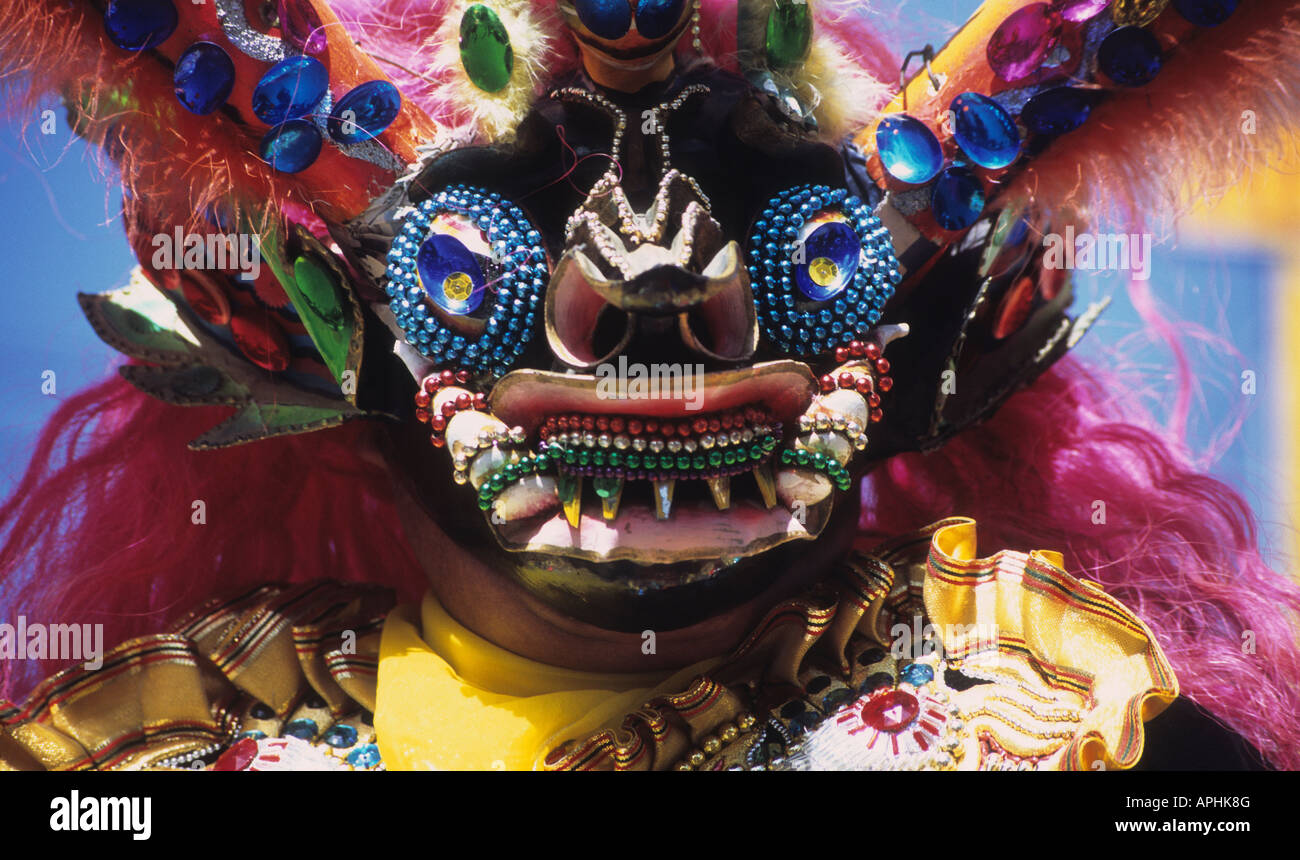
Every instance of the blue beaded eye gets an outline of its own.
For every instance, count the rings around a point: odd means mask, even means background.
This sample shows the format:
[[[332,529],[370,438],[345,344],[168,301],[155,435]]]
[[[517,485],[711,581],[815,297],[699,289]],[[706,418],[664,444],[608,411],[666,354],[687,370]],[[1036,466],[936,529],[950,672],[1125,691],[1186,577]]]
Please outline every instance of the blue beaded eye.
[[[576,0],[575,6],[579,19],[590,31],[601,38],[611,40],[620,38],[627,33],[631,25],[631,9],[625,0]]]
[[[482,374],[503,375],[525,351],[533,336],[550,274],[541,237],[521,209],[495,194],[458,184],[424,201],[405,219],[389,250],[386,288],[390,306],[410,345],[441,365],[452,365]]]
[[[842,189],[805,185],[782,192],[770,200],[752,227],[747,250],[749,274],[762,330],[778,351],[805,356],[828,352],[849,341],[867,336],[902,277],[888,230],[862,201]]]

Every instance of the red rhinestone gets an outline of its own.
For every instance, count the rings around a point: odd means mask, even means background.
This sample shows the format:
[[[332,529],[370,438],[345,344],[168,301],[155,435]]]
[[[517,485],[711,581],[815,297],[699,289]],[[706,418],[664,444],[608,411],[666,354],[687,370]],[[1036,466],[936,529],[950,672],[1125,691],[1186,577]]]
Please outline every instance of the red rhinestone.
[[[569,420],[565,417],[558,417],[560,418],[553,419],[556,427],[560,430],[565,430],[569,429]]]
[[[871,698],[862,706],[861,717],[863,721],[877,730],[889,733],[897,733],[908,727],[919,714],[919,702],[912,694],[899,690],[892,690]]]
[[[426,409],[417,409],[415,412],[415,416],[418,421],[422,423],[427,423],[430,419],[430,412]]]
[[[879,395],[872,391],[867,397],[868,403],[872,408],[879,407],[881,402]]]
[[[877,384],[880,390],[884,392],[887,392],[893,388],[893,381],[891,377],[887,376],[882,376],[879,380]]]
[[[888,360],[884,358],[880,358],[875,361],[875,366],[878,372],[882,374],[887,374],[890,369],[890,364]]]
[[[861,357],[865,355],[865,345],[860,341],[855,340],[850,342],[849,347],[850,353],[855,357]]]
[[[430,394],[424,391],[419,391],[415,396],[415,402],[418,407],[423,408],[427,408],[431,402],[431,398]]]
[[[645,421],[644,429],[647,434],[655,434],[659,429],[659,422],[652,420]]]
[[[660,431],[665,437],[672,437],[676,432],[676,426],[670,422],[665,421],[662,425]]]
[[[431,443],[436,447],[440,448],[445,447],[446,443],[445,437],[439,435],[431,436]]]
[[[485,395],[481,393],[476,393],[473,398],[473,404],[476,409],[483,410],[487,408],[487,399]]]
[[[836,386],[835,380],[831,375],[827,374],[820,377],[820,384],[823,392],[829,392],[835,390]]]
[[[724,429],[732,429],[734,425],[734,421],[732,415],[729,413],[724,413],[720,419],[720,426]]]
[[[212,767],[212,771],[244,771],[251,765],[258,755],[258,746],[257,741],[251,738],[243,738],[235,743],[219,757]]]
[[[860,393],[865,395],[872,392],[872,383],[870,378],[866,376],[862,376],[857,378],[855,385],[856,390]]]
[[[707,419],[699,418],[692,423],[692,428],[696,434],[703,434],[707,432],[709,428]]]
[[[630,419],[627,424],[628,432],[634,435],[640,435],[643,431],[644,427],[641,421],[634,419]]]
[[[582,428],[587,431],[593,431],[595,428],[595,419],[590,416],[582,417],[581,424]]]
[[[473,398],[468,394],[460,394],[454,400],[456,410],[465,410],[470,408],[473,403]]]
[[[835,359],[837,363],[843,363],[849,358],[850,352],[848,348],[842,346],[835,349]]]
[[[456,371],[455,377],[457,382],[461,384],[465,384],[469,382],[470,376],[469,372],[465,370]]]
[[[455,402],[448,401],[442,404],[440,412],[441,411],[442,415],[449,418],[457,413],[457,406]]]
[[[609,431],[616,433],[622,433],[625,428],[625,423],[623,419],[615,417],[609,421]]]
[[[596,429],[601,432],[607,432],[609,429],[609,423],[607,418],[603,417],[600,417],[595,420]]]
[[[865,344],[865,350],[864,354],[866,358],[874,360],[880,357],[881,353],[881,348],[876,342],[869,342]]]
[[[543,440],[548,439],[552,431],[551,427],[543,426],[539,430],[539,437]]]
[[[431,416],[429,423],[432,429],[437,432],[441,432],[445,430],[447,425],[447,418],[441,415]]]
[[[882,420],[883,416],[882,410],[878,408],[873,408],[870,413],[870,420],[873,422],[878,422]]]
[[[717,418],[712,418],[708,420],[707,424],[709,432],[717,434],[722,428],[722,422]]]
[[[840,388],[853,388],[855,385],[855,378],[853,374],[848,372],[845,372],[840,374],[837,381]]]
[[[291,358],[288,340],[281,326],[272,317],[241,311],[229,319],[231,333],[236,345],[244,355],[260,367],[273,372],[283,371],[289,367]]]
[[[691,425],[685,422],[677,424],[677,434],[683,437],[689,437],[691,434]]]
[[[429,394],[436,393],[440,386],[439,380],[437,376],[429,376],[424,380],[423,387],[424,391]]]
[[[441,371],[440,376],[440,381],[443,386],[448,386],[454,384],[456,380],[455,374],[451,369]]]

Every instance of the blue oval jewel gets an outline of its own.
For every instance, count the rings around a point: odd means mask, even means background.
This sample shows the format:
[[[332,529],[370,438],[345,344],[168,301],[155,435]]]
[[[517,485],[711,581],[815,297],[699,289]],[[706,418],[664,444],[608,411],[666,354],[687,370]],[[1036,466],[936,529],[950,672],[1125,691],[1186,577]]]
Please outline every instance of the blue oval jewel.
[[[1102,71],[1117,84],[1130,87],[1142,86],[1154,78],[1161,68],[1163,60],[1159,43],[1149,31],[1135,26],[1125,26],[1115,30],[1105,37],[1098,49],[1098,63]]]
[[[1032,133],[1046,135],[1057,135],[1066,133],[1079,127],[1088,117],[1092,104],[1091,96],[1085,91],[1066,86],[1059,86],[1041,91],[1028,100],[1019,118]]]
[[[104,15],[104,25],[110,40],[120,48],[130,51],[139,51],[153,48],[163,43],[176,29],[178,22],[178,14],[171,0],[110,0]]]
[[[465,315],[473,312],[481,304],[485,290],[485,281],[477,259],[460,241],[449,235],[433,234],[423,241],[417,256],[417,269],[422,287],[433,302],[452,315]]]
[[[931,197],[931,208],[937,222],[944,230],[962,230],[973,224],[984,208],[985,198],[982,183],[968,168],[957,166],[946,168],[939,176],[933,186]]]
[[[328,74],[324,65],[314,58],[300,55],[286,58],[271,68],[257,83],[252,96],[252,108],[255,115],[269,125],[275,125],[304,116],[324,98],[328,85]]]
[[[331,747],[340,748],[352,747],[358,740],[358,733],[354,727],[344,724],[338,724],[327,730],[321,739]]]
[[[377,746],[373,743],[361,746],[349,753],[346,757],[346,761],[354,767],[373,768],[380,764],[382,760]]]
[[[830,221],[817,227],[803,243],[804,261],[796,268],[796,283],[802,293],[811,301],[823,301],[831,298],[843,291],[856,275],[861,249],[861,244],[855,231],[849,224],[842,221]]]
[[[296,173],[310,166],[319,156],[324,140],[318,128],[307,120],[295,119],[272,128],[263,138],[259,150],[260,157],[276,170],[286,173]]]
[[[680,19],[685,0],[638,0],[635,16],[637,30],[640,35],[648,39],[657,39],[669,34]]]
[[[338,100],[333,109],[327,124],[330,136],[341,143],[353,144],[376,138],[394,121],[401,109],[401,95],[397,88],[387,81],[376,80],[362,83]]]
[[[916,687],[919,687],[933,680],[934,676],[934,671],[929,665],[918,663],[912,663],[902,669],[899,674],[900,681],[908,683]]]
[[[943,159],[941,147],[934,134],[921,122],[905,114],[894,114],[881,120],[876,133],[876,143],[883,167],[898,180],[911,184],[921,184],[929,181],[942,167]]]
[[[579,20],[593,33],[602,38],[611,40],[619,38],[627,33],[630,27],[632,14],[630,8],[625,0],[578,0],[575,4]]]
[[[1174,0],[1173,5],[1180,15],[1193,24],[1203,27],[1213,27],[1226,21],[1235,11],[1238,5],[1238,0]]]
[[[174,73],[175,96],[187,110],[199,115],[210,114],[224,104],[232,91],[235,75],[235,66],[226,51],[217,45],[209,42],[199,42],[186,49],[177,61]]]
[[[284,736],[293,737],[310,741],[314,739],[318,732],[318,727],[315,721],[308,718],[300,718],[291,721],[286,725],[283,732]]]
[[[953,116],[954,138],[965,154],[975,163],[985,168],[1000,169],[1012,163],[1020,152],[1019,132],[1012,117],[1001,105],[989,98],[973,92],[967,92],[957,96],[950,105]]]

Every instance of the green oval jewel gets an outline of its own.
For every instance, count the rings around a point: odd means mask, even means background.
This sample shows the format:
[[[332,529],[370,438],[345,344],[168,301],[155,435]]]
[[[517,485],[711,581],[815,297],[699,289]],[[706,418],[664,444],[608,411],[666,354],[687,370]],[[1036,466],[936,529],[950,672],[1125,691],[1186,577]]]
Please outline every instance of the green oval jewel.
[[[626,464],[629,468],[634,469],[640,468],[642,460],[641,456],[638,454],[628,454],[626,460]]]
[[[769,68],[776,70],[799,65],[808,56],[812,33],[812,15],[808,0],[777,0],[768,16],[766,28],[765,46]]]
[[[461,20],[459,46],[462,65],[472,83],[486,92],[496,92],[508,85],[513,69],[513,53],[508,34],[498,15],[485,4],[473,4],[466,10]]]
[[[343,300],[339,287],[329,270],[305,254],[293,263],[294,277],[307,308],[332,330],[337,331],[343,327],[344,320],[343,309]]]

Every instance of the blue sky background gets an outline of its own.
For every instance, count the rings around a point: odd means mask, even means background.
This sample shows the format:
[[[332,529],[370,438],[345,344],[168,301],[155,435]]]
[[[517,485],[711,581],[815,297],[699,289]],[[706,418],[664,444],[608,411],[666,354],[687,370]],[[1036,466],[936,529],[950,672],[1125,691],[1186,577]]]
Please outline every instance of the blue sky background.
[[[40,135],[39,116],[0,119],[0,222],[6,242],[4,304],[0,325],[0,495],[7,494],[27,464],[36,434],[63,397],[104,377],[116,355],[95,337],[74,300],[76,293],[105,291],[123,283],[134,262],[120,220],[120,191],[104,184],[84,145],[69,134],[63,112],[54,103],[57,134]],[[1213,249],[1193,244],[1155,248],[1151,291],[1174,317],[1194,321],[1225,337],[1241,353],[1247,367],[1268,367],[1273,346],[1272,301],[1277,289],[1277,264],[1264,250],[1247,247]],[[1277,471],[1276,397],[1256,397],[1236,442],[1209,466],[1244,492],[1267,525],[1266,548],[1283,535],[1282,483],[1288,476]],[[896,45],[899,55],[928,41],[938,47],[978,5],[974,0],[920,0],[878,11],[905,43]],[[1115,343],[1131,341],[1142,326],[1117,277],[1080,276],[1076,281],[1080,308],[1087,298],[1109,293],[1115,303],[1079,348],[1080,354],[1104,363],[1113,359]],[[1225,416],[1242,407],[1234,363],[1222,377],[1205,374],[1203,396],[1194,406],[1193,441],[1202,446],[1224,429]],[[1171,365],[1168,351],[1150,345],[1136,354],[1161,393],[1159,381]],[[45,369],[57,372],[57,395],[42,395],[41,378]],[[21,118],[32,123],[24,135],[18,126]]]

